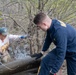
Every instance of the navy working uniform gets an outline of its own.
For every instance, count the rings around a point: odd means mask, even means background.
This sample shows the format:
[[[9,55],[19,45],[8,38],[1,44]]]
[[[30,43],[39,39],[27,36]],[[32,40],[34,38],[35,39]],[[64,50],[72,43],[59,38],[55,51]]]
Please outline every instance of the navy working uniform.
[[[68,75],[76,75],[76,31],[71,25],[63,23],[63,22],[59,20],[54,19],[53,18],[52,23],[50,27],[47,31],[47,35],[45,41],[42,51],[46,51],[49,47],[52,42],[56,45],[56,48],[55,48],[51,51],[42,59],[41,64],[40,71],[38,75],[49,75],[49,73],[55,74],[56,73],[57,73],[61,66],[65,58],[67,62],[67,69]]]

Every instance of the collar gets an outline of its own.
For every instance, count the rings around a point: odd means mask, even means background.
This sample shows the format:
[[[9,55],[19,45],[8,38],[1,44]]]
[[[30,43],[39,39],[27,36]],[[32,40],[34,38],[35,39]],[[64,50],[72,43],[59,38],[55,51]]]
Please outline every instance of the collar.
[[[54,30],[54,26],[57,21],[56,19],[52,19],[52,22],[49,29],[46,31],[53,32]]]

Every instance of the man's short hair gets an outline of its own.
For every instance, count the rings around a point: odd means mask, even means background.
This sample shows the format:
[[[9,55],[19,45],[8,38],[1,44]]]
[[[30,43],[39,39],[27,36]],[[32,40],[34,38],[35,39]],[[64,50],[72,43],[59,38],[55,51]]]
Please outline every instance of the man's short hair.
[[[47,14],[40,12],[42,13],[38,13],[35,17],[33,21],[35,24],[39,24],[40,23],[45,19],[46,15]]]

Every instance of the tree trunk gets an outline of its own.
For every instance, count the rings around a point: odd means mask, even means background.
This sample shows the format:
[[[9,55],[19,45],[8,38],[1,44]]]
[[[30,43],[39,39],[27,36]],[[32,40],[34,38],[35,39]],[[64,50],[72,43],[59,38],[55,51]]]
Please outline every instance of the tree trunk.
[[[40,60],[35,60],[34,58],[28,57],[25,59],[15,60],[15,61],[5,64],[4,65],[6,66],[0,65],[0,75],[10,75],[18,72],[25,71],[31,69],[38,68],[40,64]]]

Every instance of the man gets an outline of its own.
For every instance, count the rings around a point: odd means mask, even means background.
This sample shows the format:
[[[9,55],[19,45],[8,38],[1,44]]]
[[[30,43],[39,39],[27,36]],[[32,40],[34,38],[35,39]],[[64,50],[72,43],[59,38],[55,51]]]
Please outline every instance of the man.
[[[17,40],[26,38],[28,35],[16,35],[8,34],[7,28],[5,27],[0,27],[0,57],[2,62],[9,62],[11,59],[10,54],[8,52],[8,47],[10,42],[13,42],[13,40]]]
[[[43,30],[47,32],[47,35],[44,43],[43,48],[41,52],[32,56],[32,57],[36,57],[36,59],[40,58],[49,47],[52,42],[56,45],[56,48],[55,48],[51,51],[43,58],[41,62],[39,74],[37,75],[53,75],[57,73],[61,66],[65,58],[67,62],[67,71],[68,75],[76,75],[76,31],[73,27],[68,24],[66,24],[63,22],[59,20],[48,18],[50,17],[46,14],[44,13],[40,13],[36,15],[34,19],[34,23]]]

